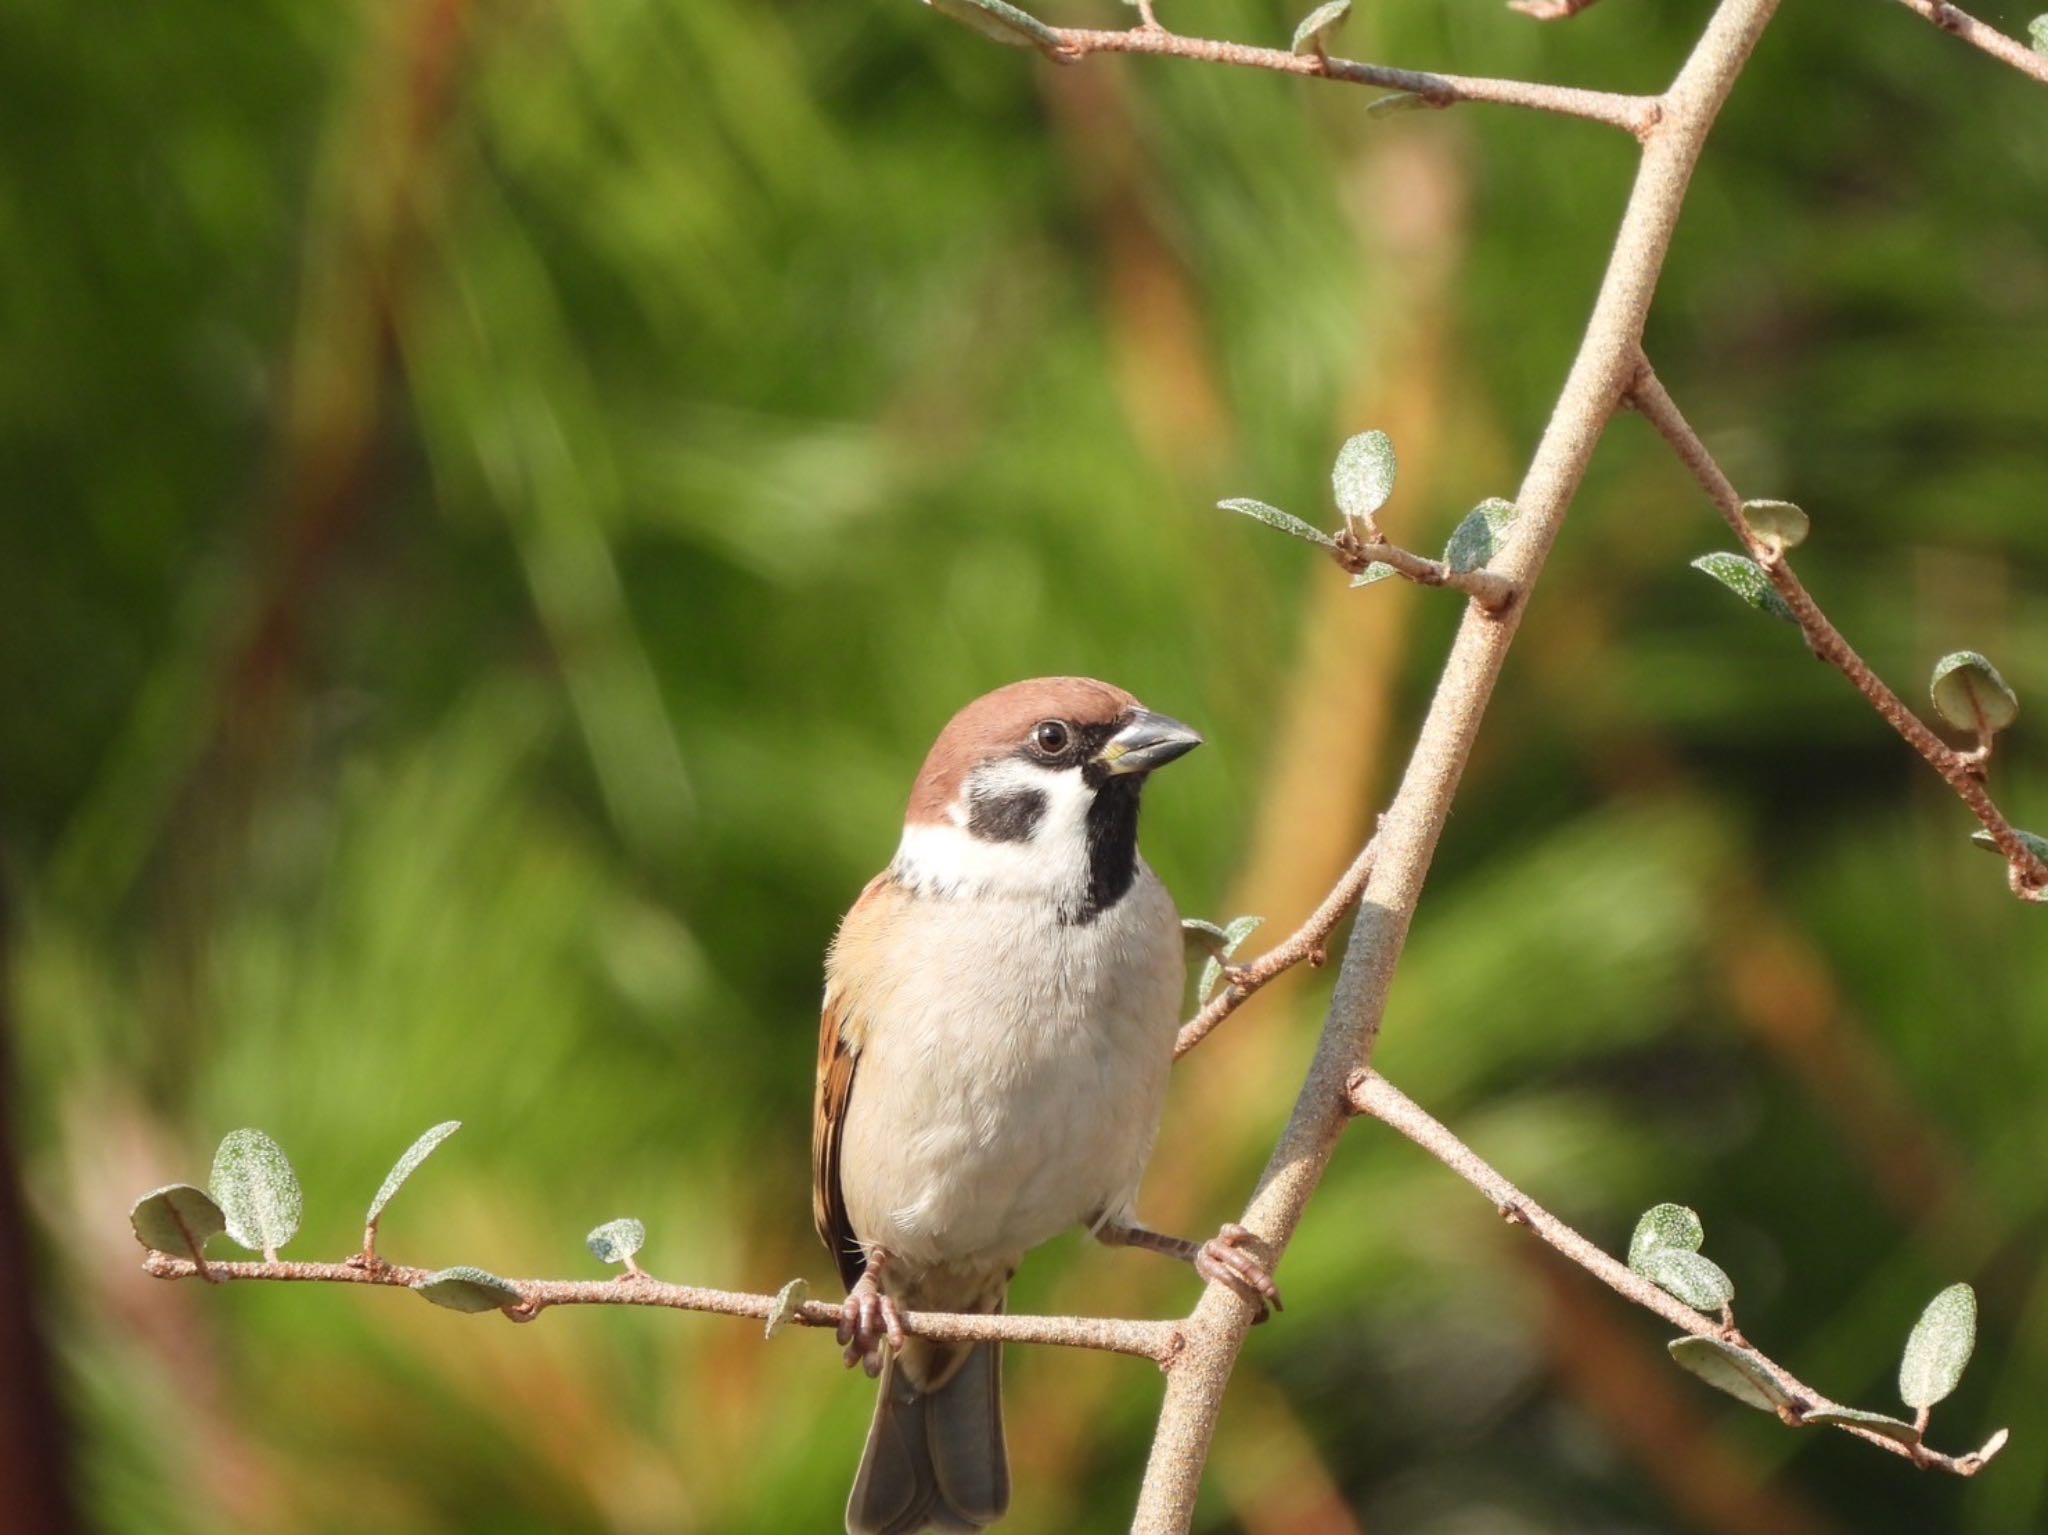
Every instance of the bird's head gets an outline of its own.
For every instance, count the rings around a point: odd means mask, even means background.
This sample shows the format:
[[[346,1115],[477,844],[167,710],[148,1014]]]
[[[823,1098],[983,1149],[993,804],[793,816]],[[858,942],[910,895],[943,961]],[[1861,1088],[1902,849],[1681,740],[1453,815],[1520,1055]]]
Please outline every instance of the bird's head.
[[[1203,738],[1182,723],[1146,709],[1128,692],[1090,678],[1037,678],[1000,688],[963,707],[941,732],[915,781],[894,871],[908,887],[931,894],[1039,897],[1058,905],[1065,920],[1089,920],[1119,900],[1135,878],[1138,802],[1149,773],[1190,752]]]

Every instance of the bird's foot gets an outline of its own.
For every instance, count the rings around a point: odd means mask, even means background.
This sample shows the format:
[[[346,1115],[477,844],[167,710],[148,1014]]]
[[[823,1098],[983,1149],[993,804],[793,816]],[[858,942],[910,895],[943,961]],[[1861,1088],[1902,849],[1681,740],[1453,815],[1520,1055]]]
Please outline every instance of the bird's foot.
[[[1249,1230],[1235,1223],[1226,1223],[1215,1237],[1202,1244],[1193,1260],[1195,1271],[1206,1281],[1224,1283],[1260,1308],[1255,1322],[1265,1321],[1271,1313],[1284,1309],[1279,1291],[1264,1262],[1244,1245],[1252,1239]]]
[[[872,1271],[865,1273],[846,1297],[835,1337],[844,1349],[844,1363],[849,1369],[858,1362],[870,1378],[878,1376],[882,1368],[885,1344],[890,1351],[901,1351],[905,1338],[900,1309],[893,1298],[881,1292]]]

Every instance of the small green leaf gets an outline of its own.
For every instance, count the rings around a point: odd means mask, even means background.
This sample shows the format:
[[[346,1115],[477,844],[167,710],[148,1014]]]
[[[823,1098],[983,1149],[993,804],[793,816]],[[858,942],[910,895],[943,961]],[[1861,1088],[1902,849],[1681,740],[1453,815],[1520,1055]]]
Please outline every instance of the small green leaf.
[[[204,1243],[226,1229],[225,1215],[207,1192],[185,1183],[163,1186],[142,1196],[131,1209],[131,1225],[139,1242],[146,1248],[203,1261]]]
[[[1213,955],[1206,961],[1197,983],[1196,998],[1200,1001],[1206,1001],[1223,976],[1222,964],[1232,956],[1248,935],[1262,924],[1265,918],[1256,916],[1242,916],[1230,922],[1223,931],[1224,942],[1219,953]]]
[[[608,1264],[627,1262],[644,1247],[646,1236],[644,1224],[635,1218],[621,1218],[602,1224],[586,1236],[586,1246],[599,1261]]]
[[[1456,526],[1445,547],[1444,562],[1454,572],[1468,572],[1484,568],[1504,545],[1517,511],[1511,503],[1491,497],[1479,505]]]
[[[1184,946],[1189,955],[1198,953],[1208,957],[1216,957],[1227,953],[1228,936],[1223,927],[1202,919],[1183,918],[1182,923]]]
[[[1393,577],[1399,573],[1391,566],[1383,563],[1374,563],[1364,571],[1354,577],[1349,584],[1353,588],[1367,586]]]
[[[1366,526],[1391,495],[1397,474],[1397,457],[1391,440],[1384,431],[1374,430],[1350,437],[1341,448],[1332,469],[1332,484],[1336,502],[1347,522]]]
[[[1374,99],[1366,105],[1366,115],[1370,117],[1382,117],[1431,107],[1431,102],[1424,95],[1412,92],[1393,92]]]
[[[1640,1217],[1632,1234],[1627,1259],[1630,1269],[1644,1274],[1643,1262],[1652,1254],[1664,1251],[1698,1252],[1704,1241],[1703,1226],[1697,1214],[1688,1207],[1668,1202],[1651,1207]]]
[[[1722,1340],[1694,1335],[1673,1340],[1667,1345],[1669,1353],[1678,1364],[1701,1379],[1750,1406],[1769,1412],[1791,1404],[1792,1398],[1775,1376],[1748,1352]]]
[[[1810,530],[1810,520],[1805,512],[1795,504],[1776,500],[1753,500],[1742,503],[1743,517],[1753,532],[1763,539],[1775,539],[1781,549],[1792,549],[1804,542]]]
[[[2031,49],[2037,53],[2048,54],[2048,12],[2032,19],[2028,24],[2028,35]]]
[[[1638,1270],[1646,1278],[1687,1305],[1703,1312],[1714,1313],[1733,1302],[1734,1286],[1724,1270],[1700,1253],[1670,1248],[1646,1253]]]
[[[1334,547],[1335,542],[1333,538],[1296,517],[1260,501],[1248,498],[1233,498],[1217,503],[1221,509],[1248,516],[1291,535],[1327,547]]]
[[[460,1128],[460,1121],[446,1121],[427,1130],[402,1154],[381,1185],[367,1213],[366,1226],[376,1225],[386,1205],[412,1174],[439,1145]]]
[[[1691,562],[1692,567],[1714,578],[1751,606],[1795,625],[1797,621],[1790,608],[1772,587],[1761,567],[1747,558],[1723,551],[1717,551],[1702,556]]]
[[[788,1282],[778,1291],[764,1326],[764,1337],[771,1340],[794,1318],[809,1296],[809,1286],[806,1280],[798,1278]]]
[[[479,1268],[459,1266],[432,1273],[410,1287],[433,1304],[461,1312],[475,1314],[523,1304],[524,1297],[518,1289],[507,1281]]]
[[[1055,31],[1037,18],[1003,0],[924,0],[931,8],[994,40],[1011,46],[1036,48],[1050,55],[1057,55],[1061,49],[1061,40]]]
[[[1959,651],[1943,657],[1934,667],[1929,692],[1935,708],[1948,723],[1956,728],[1991,733],[2008,727],[2016,717],[2020,706],[2016,695],[1991,663],[1981,654],[1971,651]]]
[[[2048,861],[2048,839],[2030,832],[2015,828],[2015,834],[2022,843],[2039,858]],[[1979,830],[1971,834],[1970,839],[1973,844],[2002,857],[2003,853],[1989,831]]]
[[[1350,0],[1327,0],[1304,17],[1294,32],[1290,50],[1296,54],[1327,54],[1337,32],[1348,17],[1351,8]]]
[[[1866,1429],[1908,1446],[1917,1445],[1922,1439],[1921,1432],[1910,1423],[1884,1414],[1846,1408],[1813,1410],[1804,1415],[1803,1421],[1810,1424],[1829,1426],[1852,1426]]]
[[[241,1129],[228,1134],[217,1149],[210,1180],[210,1193],[223,1211],[227,1235],[244,1248],[268,1255],[284,1247],[298,1231],[303,1202],[300,1186],[287,1157],[275,1141],[257,1129]]]
[[[1900,1366],[1899,1389],[1903,1402],[1916,1410],[1931,1407],[1953,1393],[1974,1349],[1977,1305],[1973,1289],[1964,1282],[1945,1288],[1929,1303],[1909,1335]]]

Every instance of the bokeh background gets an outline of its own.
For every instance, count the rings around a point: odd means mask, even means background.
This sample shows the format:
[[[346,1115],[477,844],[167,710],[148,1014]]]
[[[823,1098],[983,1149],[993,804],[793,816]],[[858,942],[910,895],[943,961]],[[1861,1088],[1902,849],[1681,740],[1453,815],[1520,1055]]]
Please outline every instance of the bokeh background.
[[[915,762],[959,702],[1022,674],[1098,673],[1203,726],[1212,742],[1151,796],[1145,846],[1190,913],[1296,921],[1348,858],[1396,778],[1458,605],[1394,582],[1355,593],[1308,549],[1212,507],[1242,493],[1327,518],[1327,463],[1345,434],[1384,427],[1403,456],[1389,527],[1428,550],[1479,497],[1512,492],[1576,344],[1633,161],[1618,134],[1486,108],[1367,121],[1364,92],[1187,64],[1106,60],[1068,71],[987,43],[908,0],[607,0],[597,3],[14,0],[0,17],[0,836],[6,888],[7,1267],[9,1530],[134,1532],[770,1532],[835,1529],[871,1398],[820,1339],[691,1316],[559,1312],[519,1329],[385,1293],[151,1282],[124,1220],[136,1193],[204,1173],[222,1132],[254,1123],[286,1144],[309,1191],[299,1256],[346,1255],[388,1162],[429,1123],[466,1121],[388,1214],[389,1256],[524,1275],[596,1274],[581,1234],[620,1213],[645,1218],[656,1273],[754,1290],[831,1272],[808,1226],[806,1141],[822,946],[863,880],[888,858]],[[1785,1431],[1671,1368],[1661,1328],[1558,1265],[1407,1143],[1356,1127],[1282,1271],[1290,1309],[1247,1348],[1206,1485],[1200,1527],[1252,1535],[2037,1531],[2048,1525],[2047,917],[2012,901],[1959,806],[1798,639],[1686,569],[1719,524],[1641,423],[1622,419],[1599,452],[1489,717],[1395,992],[1380,1064],[1533,1192],[1613,1248],[1656,1199],[1700,1209],[1749,1333],[1847,1401],[1891,1407],[1898,1343],[1935,1288],[1967,1277],[1984,1303],[1980,1358],[1934,1431],[1958,1451],[2010,1424],[2014,1447],[1975,1483],[1928,1477],[1837,1434]],[[1746,489],[1809,508],[1808,583],[1909,697],[1946,650],[1984,649],[2030,702],[1996,777],[2021,824],[2048,823],[2048,108],[2040,89],[1880,0],[1789,5],[1726,112],[1680,232],[1650,336],[1666,376]],[[1275,989],[1181,1068],[1144,1207],[1157,1224],[1199,1234],[1238,1211],[1285,1115],[1319,1023],[1328,973]],[[1132,1360],[1013,1349],[1008,1377],[1018,1535],[1123,1526],[1161,1384]],[[1548,29],[1480,0],[1363,6],[1346,51],[1392,62],[1637,89],[1669,78],[1708,7],[1620,0]],[[1073,1239],[1028,1264],[1018,1307],[1162,1315],[1194,1299],[1183,1270]],[[1180,29],[1283,44],[1295,16],[1253,0],[1161,0]],[[1122,24],[1111,0],[1062,0],[1052,19]]]

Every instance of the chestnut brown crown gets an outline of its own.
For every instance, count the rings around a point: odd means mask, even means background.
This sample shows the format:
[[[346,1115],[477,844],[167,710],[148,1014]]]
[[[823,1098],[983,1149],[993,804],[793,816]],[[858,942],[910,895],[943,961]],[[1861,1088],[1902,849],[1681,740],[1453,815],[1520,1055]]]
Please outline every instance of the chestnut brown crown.
[[[1037,727],[1052,722],[1086,734],[1104,733],[1142,710],[1137,698],[1122,689],[1087,677],[1052,677],[1025,680],[999,688],[972,701],[955,714],[937,738],[918,775],[911,793],[906,820],[916,825],[944,822],[948,808],[958,798],[965,777],[981,764],[1030,748]]]

